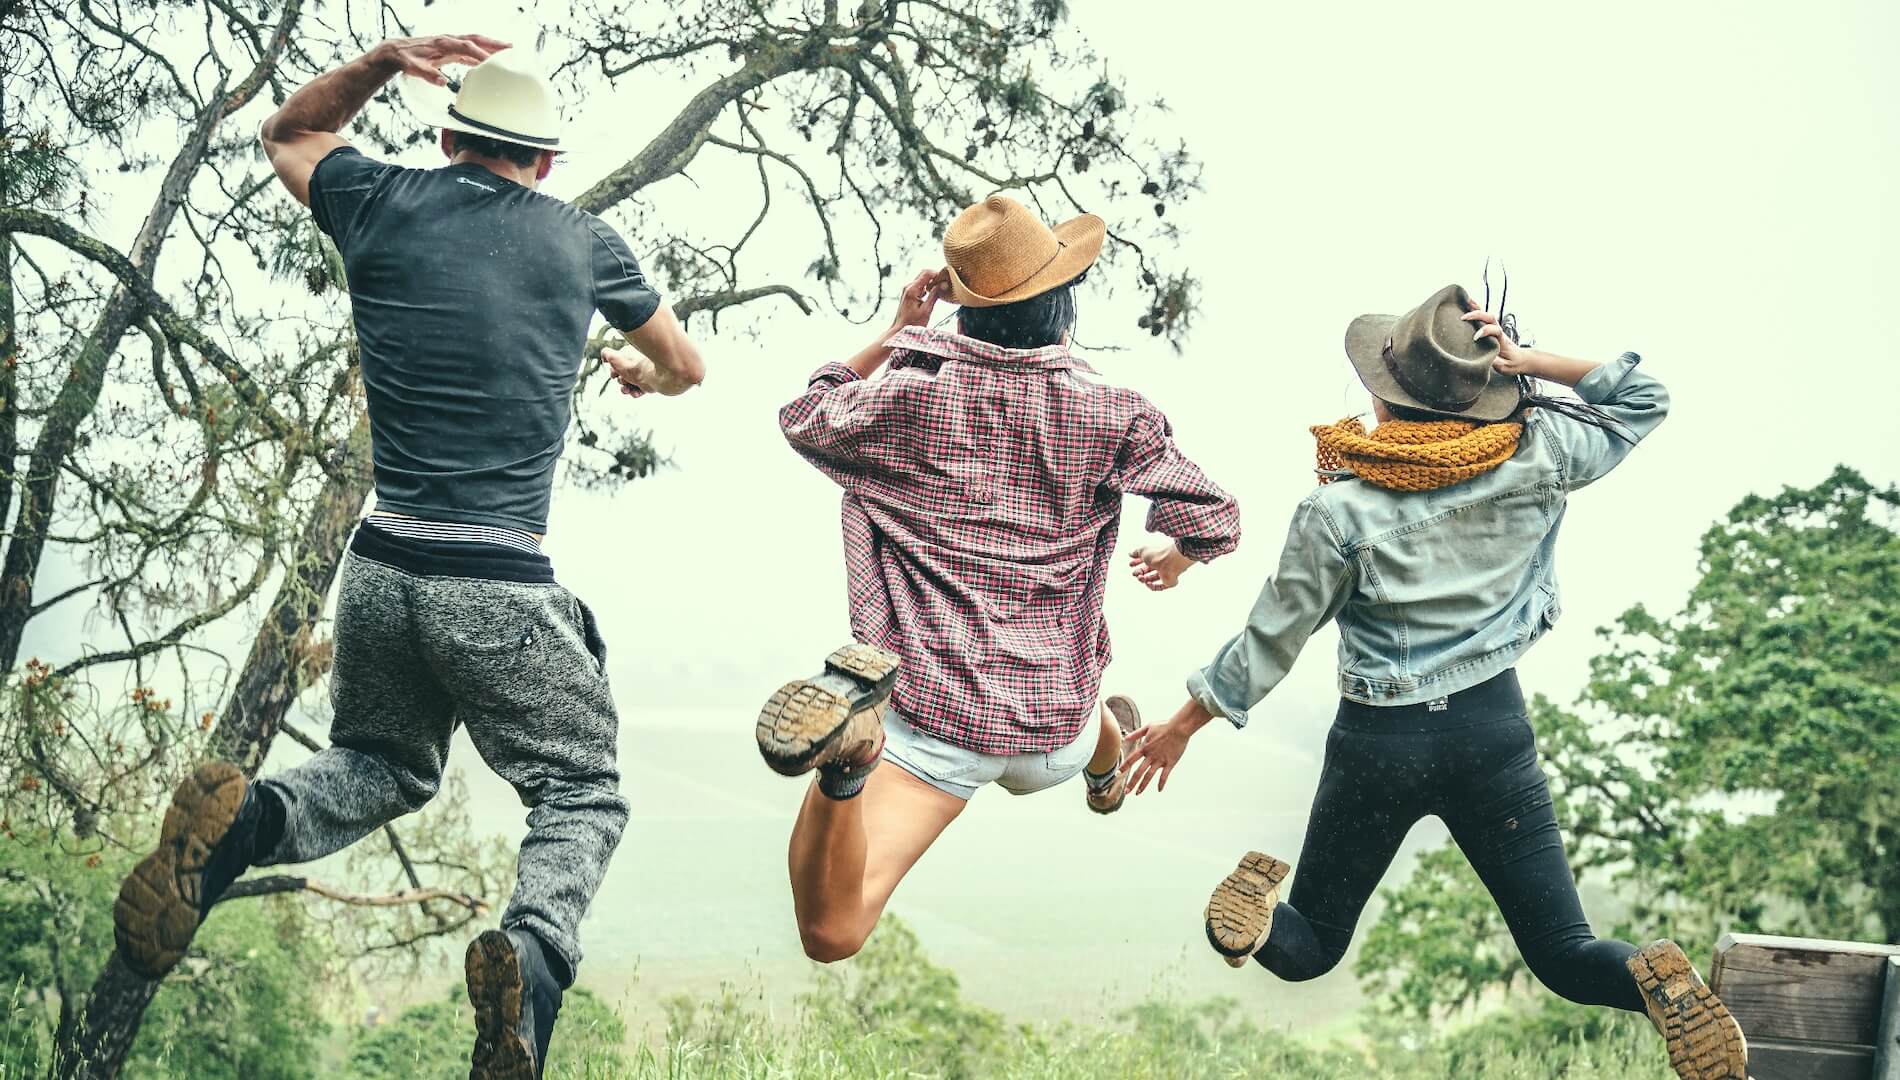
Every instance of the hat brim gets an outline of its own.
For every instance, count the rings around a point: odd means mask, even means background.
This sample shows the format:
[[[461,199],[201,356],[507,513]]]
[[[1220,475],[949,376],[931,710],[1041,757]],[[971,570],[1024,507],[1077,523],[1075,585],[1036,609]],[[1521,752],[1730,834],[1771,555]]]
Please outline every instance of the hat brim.
[[[974,307],[997,306],[1029,299],[1069,282],[1086,270],[1098,259],[1105,241],[1106,225],[1103,219],[1093,214],[1084,214],[1054,227],[1052,231],[1061,245],[1056,257],[1029,279],[999,296],[990,296],[975,292],[966,285],[953,266],[947,269],[950,285],[950,299],[959,306]]]
[[[1376,397],[1385,402],[1450,418],[1488,422],[1504,420],[1517,411],[1521,404],[1522,392],[1516,377],[1493,371],[1490,381],[1475,401],[1463,411],[1450,411],[1420,401],[1404,389],[1390,371],[1384,359],[1384,349],[1399,318],[1395,315],[1366,314],[1353,319],[1345,335],[1345,350],[1362,384]]]
[[[575,153],[574,149],[558,145],[562,133],[558,131],[539,138],[554,140],[557,145],[529,141],[463,121],[450,114],[449,107],[453,99],[445,90],[412,75],[404,74],[398,81],[400,98],[411,114],[422,126],[473,135],[534,149],[552,152],[563,156]]]

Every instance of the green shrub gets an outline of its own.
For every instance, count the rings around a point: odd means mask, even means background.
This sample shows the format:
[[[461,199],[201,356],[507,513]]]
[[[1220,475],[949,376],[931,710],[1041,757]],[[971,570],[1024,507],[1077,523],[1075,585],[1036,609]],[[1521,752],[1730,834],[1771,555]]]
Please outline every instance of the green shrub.
[[[408,1008],[385,1026],[366,1029],[353,1039],[348,1055],[347,1075],[355,1080],[462,1080],[467,1076],[474,1031],[471,1012],[462,988],[456,986],[444,999]],[[549,1076],[566,1078],[624,1076],[629,1068],[623,1049],[628,1033],[623,1020],[588,990],[576,987],[565,995],[548,1062]]]

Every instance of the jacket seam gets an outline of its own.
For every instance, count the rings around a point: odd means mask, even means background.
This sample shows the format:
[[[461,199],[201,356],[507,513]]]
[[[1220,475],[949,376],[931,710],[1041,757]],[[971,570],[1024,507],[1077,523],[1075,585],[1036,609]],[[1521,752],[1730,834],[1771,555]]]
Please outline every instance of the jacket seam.
[[[1434,526],[1463,513],[1504,499],[1534,491],[1541,485],[1540,481],[1505,490],[1444,511],[1435,515],[1405,524],[1378,534],[1352,542],[1349,548],[1354,552],[1369,550],[1393,539]]]

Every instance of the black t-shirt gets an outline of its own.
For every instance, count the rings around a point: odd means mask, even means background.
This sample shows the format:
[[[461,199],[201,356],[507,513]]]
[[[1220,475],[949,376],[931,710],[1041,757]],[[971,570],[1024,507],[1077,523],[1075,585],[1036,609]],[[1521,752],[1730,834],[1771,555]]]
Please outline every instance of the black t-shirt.
[[[468,164],[421,170],[380,163],[342,146],[319,162],[310,181],[310,207],[316,222],[342,253],[351,296],[371,425],[378,508],[438,520],[494,525],[545,532],[553,478],[571,416],[571,394],[594,311],[622,332],[638,329],[657,309],[661,299],[616,231],[593,216]]]

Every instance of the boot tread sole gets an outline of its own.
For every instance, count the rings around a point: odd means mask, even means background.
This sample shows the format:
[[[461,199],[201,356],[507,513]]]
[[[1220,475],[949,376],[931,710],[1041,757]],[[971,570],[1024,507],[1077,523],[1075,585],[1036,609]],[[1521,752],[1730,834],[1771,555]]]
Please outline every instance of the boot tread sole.
[[[1206,931],[1210,944],[1233,966],[1240,967],[1259,948],[1270,932],[1273,909],[1278,902],[1279,887],[1290,871],[1290,864],[1258,852],[1248,852],[1232,872],[1215,888],[1205,910]]]
[[[790,681],[770,696],[759,714],[754,733],[763,759],[774,771],[787,776],[800,775],[824,763],[839,739],[869,711],[881,719],[880,706],[887,700],[901,660],[895,654],[870,646],[855,643],[837,650],[826,659],[824,675]],[[854,746],[859,739],[844,740]]]
[[[524,981],[520,960],[507,933],[491,929],[479,935],[469,947],[465,959],[466,987],[475,1022],[476,1038],[471,1060],[470,1080],[536,1080],[534,1050],[517,1031],[522,1015]]]
[[[1740,1026],[1710,987],[1702,980],[1680,948],[1674,942],[1660,941],[1643,948],[1628,961],[1628,967],[1635,978],[1651,1020],[1664,1037],[1670,1062],[1680,1080],[1746,1080],[1746,1045]]]
[[[202,764],[177,785],[165,814],[156,848],[136,865],[123,882],[113,907],[114,939],[126,966],[146,979],[159,980],[183,958],[202,920],[200,909],[203,872],[211,851],[235,822],[248,783],[241,771],[229,762],[215,761]]]

